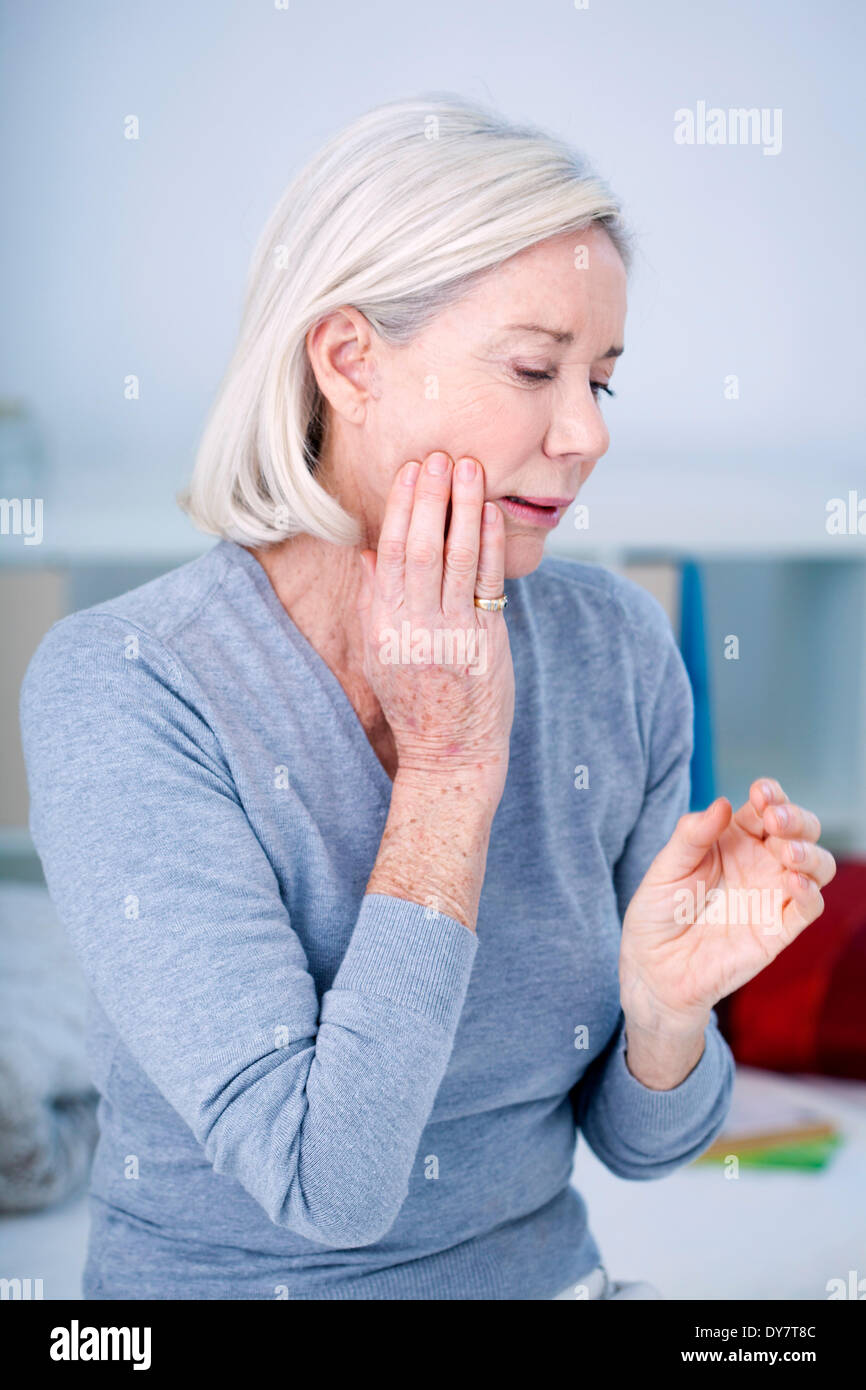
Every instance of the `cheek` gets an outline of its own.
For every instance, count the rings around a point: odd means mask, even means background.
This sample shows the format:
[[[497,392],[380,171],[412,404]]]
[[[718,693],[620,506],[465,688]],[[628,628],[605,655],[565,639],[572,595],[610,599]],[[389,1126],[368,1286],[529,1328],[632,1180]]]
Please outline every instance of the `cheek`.
[[[363,467],[365,471],[365,484],[368,494],[376,494],[383,506],[398,469],[411,458],[422,462],[426,455],[442,443],[436,438],[439,409],[437,402],[426,395],[424,382],[404,377],[390,383],[380,398],[374,401],[367,417],[363,447]]]
[[[455,456],[466,453],[476,457],[484,467],[489,493],[497,494],[500,483],[508,479],[527,459],[537,453],[545,427],[538,400],[508,387],[486,382],[468,389],[464,383],[452,393],[440,395],[438,425],[444,447]]]
[[[369,443],[376,475],[376,491],[384,500],[397,469],[410,458],[421,460],[438,447],[457,458],[466,453],[478,459],[484,468],[488,495],[497,495],[527,459],[537,455],[547,427],[544,404],[539,393],[517,390],[511,385],[469,372],[458,372],[444,364],[403,360],[400,371],[392,373],[376,403]]]

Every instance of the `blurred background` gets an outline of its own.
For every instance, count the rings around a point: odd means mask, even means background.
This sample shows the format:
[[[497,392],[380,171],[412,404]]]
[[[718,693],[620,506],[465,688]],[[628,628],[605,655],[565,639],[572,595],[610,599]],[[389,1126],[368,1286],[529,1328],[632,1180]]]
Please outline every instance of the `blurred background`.
[[[850,1],[730,0],[709,7],[635,0],[517,0],[301,4],[295,0],[145,0],[131,8],[100,0],[3,5],[0,80],[5,198],[2,241],[5,334],[0,355],[0,1094],[0,1285],[2,1297],[77,1297],[86,1229],[85,1184],[94,1113],[80,1041],[85,995],[48,901],[27,830],[27,788],[18,739],[17,689],[36,644],[57,618],[138,585],[209,547],[176,506],[209,405],[234,344],[250,253],[267,216],[294,171],[337,129],[379,101],[445,89],[546,127],[581,148],[622,199],[638,240],[624,355],[606,411],[613,442],[550,550],[627,572],[661,598],[678,635],[696,693],[695,806],[723,794],[740,803],[753,777],[767,772],[818,814],[841,867],[820,922],[718,1012],[739,1063],[735,1110],[717,1153],[657,1184],[627,1184],[605,1172],[579,1144],[576,1174],[613,1277],[651,1279],[669,1298],[866,1298],[866,639],[866,394],[862,386],[865,13]]]

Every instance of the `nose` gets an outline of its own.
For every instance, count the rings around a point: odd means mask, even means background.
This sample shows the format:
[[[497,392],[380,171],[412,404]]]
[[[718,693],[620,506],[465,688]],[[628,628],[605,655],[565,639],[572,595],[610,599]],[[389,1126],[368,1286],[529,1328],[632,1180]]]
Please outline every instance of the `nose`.
[[[544,443],[544,451],[551,459],[566,456],[577,457],[585,467],[592,468],[608,449],[610,437],[599,403],[595,398],[588,380],[579,386],[575,385],[568,393],[553,401],[551,417]]]

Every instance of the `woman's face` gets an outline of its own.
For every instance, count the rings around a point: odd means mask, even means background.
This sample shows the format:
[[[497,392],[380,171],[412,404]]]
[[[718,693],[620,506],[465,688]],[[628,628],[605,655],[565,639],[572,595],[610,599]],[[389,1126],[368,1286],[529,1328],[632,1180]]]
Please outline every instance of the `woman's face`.
[[[336,410],[329,420],[327,458],[333,460],[333,480],[339,500],[362,521],[367,543],[374,546],[394,472],[406,461],[442,449],[455,459],[467,453],[483,464],[487,498],[502,507],[506,528],[506,575],[514,577],[531,572],[541,560],[545,541],[610,443],[600,404],[622,347],[626,302],[626,276],[622,260],[605,231],[596,225],[585,231],[557,236],[521,252],[477,282],[465,296],[444,311],[410,343],[396,347],[384,343],[362,316],[350,311],[354,333],[344,332],[339,352],[332,360],[351,382],[352,410]],[[558,504],[541,507],[510,501],[519,498]]]

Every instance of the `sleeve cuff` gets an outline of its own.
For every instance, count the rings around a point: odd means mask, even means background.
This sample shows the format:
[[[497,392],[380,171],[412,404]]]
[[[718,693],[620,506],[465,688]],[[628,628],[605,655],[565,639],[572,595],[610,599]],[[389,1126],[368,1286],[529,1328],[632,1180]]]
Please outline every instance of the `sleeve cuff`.
[[[674,1088],[661,1091],[648,1088],[629,1071],[626,1059],[625,1024],[621,1022],[617,1039],[598,1092],[598,1101],[603,1109],[613,1114],[627,1114],[639,1132],[666,1135],[693,1127],[723,1103],[725,1114],[733,1083],[733,1063],[729,1048],[712,1021],[705,1030],[705,1046],[700,1059],[690,1073]]]
[[[382,894],[365,894],[353,934],[331,988],[384,997],[397,1004],[415,1011],[447,1029],[455,1029],[462,1008],[478,944],[477,936],[456,919],[414,902]]]

